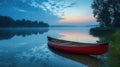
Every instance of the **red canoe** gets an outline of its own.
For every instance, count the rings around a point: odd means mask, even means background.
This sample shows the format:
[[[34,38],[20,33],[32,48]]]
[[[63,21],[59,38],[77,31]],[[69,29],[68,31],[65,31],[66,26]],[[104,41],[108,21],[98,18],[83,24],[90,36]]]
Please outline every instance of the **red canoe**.
[[[100,55],[106,53],[108,49],[108,43],[98,43],[94,44],[86,43],[81,43],[68,41],[57,39],[50,37],[48,37],[48,46],[54,49],[63,51],[73,53],[80,54],[93,55]]]

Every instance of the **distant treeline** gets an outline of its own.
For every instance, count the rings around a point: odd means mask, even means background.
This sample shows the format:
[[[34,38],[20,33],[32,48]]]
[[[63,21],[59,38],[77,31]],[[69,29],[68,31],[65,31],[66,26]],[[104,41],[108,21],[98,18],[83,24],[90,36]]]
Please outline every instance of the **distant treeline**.
[[[24,19],[20,20],[15,20],[10,17],[6,16],[0,16],[0,28],[13,27],[13,28],[18,27],[48,27],[49,25],[48,24],[43,22],[44,21],[32,21]]]

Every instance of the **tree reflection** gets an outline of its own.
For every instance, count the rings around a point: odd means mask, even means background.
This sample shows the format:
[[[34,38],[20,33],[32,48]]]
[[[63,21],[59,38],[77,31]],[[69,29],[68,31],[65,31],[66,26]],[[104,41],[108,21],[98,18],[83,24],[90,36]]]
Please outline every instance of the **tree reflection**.
[[[15,36],[16,35],[17,36],[21,36],[25,37],[29,35],[36,34],[34,35],[38,34],[42,34],[46,32],[48,32],[49,28],[26,28],[14,29],[10,29],[6,28],[8,29],[0,29],[0,40],[9,39]]]
[[[116,32],[114,31],[116,30],[111,29],[107,28],[109,29],[101,28],[91,28],[89,32],[89,34],[95,36],[93,37],[98,37],[99,39],[98,43],[99,42],[108,41],[109,40],[111,35]]]

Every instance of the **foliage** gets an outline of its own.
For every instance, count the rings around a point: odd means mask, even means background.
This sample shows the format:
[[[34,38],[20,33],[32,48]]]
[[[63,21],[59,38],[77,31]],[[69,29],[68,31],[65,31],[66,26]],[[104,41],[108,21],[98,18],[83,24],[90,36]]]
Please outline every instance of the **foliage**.
[[[10,17],[6,16],[0,16],[0,26],[1,28],[8,27],[48,27],[49,25],[48,24],[41,21],[32,21],[23,19],[21,20],[16,20],[16,21]]]
[[[108,56],[110,66],[113,67],[120,67],[120,59],[119,61],[120,57],[120,40],[119,42],[120,38],[120,32],[116,32],[116,33],[112,35],[110,41],[112,42],[110,44],[109,57]]]
[[[116,29],[115,31],[115,28],[111,28],[109,27],[105,28],[101,27],[97,27],[95,28],[91,28],[90,30],[90,34],[96,37],[98,37],[102,38],[102,37],[106,38],[110,37],[114,32],[115,34]]]
[[[11,17],[5,16],[0,16],[0,27],[5,27],[5,26],[9,27],[12,26],[12,27],[16,24],[13,22],[15,22]]]
[[[120,0],[94,0],[92,5],[93,11],[94,16],[100,24],[101,27],[108,27],[112,26],[116,27],[120,27]]]

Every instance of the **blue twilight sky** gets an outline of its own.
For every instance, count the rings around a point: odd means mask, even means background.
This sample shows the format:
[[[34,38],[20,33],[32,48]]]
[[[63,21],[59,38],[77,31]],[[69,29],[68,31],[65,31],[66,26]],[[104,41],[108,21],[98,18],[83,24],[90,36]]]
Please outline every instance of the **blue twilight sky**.
[[[68,24],[92,24],[90,23],[94,24],[91,22],[95,22],[95,19],[93,18],[91,6],[93,0],[0,0],[0,15],[5,16],[9,16],[15,19],[21,19],[25,18],[26,19],[31,20],[35,21],[33,20],[43,21],[50,24],[50,25],[54,25],[58,24],[56,25],[63,24],[61,25]]]

